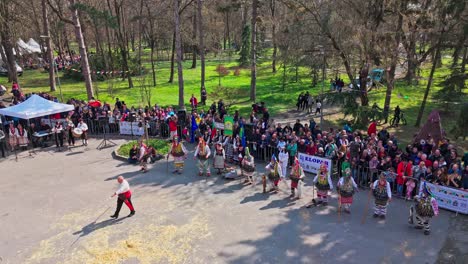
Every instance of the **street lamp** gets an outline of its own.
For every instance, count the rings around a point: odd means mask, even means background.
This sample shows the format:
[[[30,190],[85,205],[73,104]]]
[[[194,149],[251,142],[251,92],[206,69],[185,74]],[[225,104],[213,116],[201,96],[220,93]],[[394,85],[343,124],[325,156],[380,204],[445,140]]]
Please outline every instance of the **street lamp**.
[[[51,62],[51,66],[53,70],[56,74],[55,74],[57,81],[58,82],[56,82],[59,88],[59,91],[62,104],[64,102],[63,97],[60,80],[59,78],[58,67],[53,58],[53,56],[52,55]],[[50,39],[50,36],[48,35],[40,35],[40,38],[45,39]],[[50,47],[52,50],[52,43],[49,44],[51,44]]]

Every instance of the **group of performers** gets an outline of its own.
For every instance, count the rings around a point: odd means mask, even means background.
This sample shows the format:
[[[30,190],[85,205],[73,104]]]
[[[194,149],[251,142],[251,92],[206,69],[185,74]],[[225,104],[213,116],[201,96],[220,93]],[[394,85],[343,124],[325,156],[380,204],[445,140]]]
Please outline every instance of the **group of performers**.
[[[424,185],[421,189],[421,193],[415,198],[416,204],[411,206],[409,219],[409,223],[420,229],[424,229],[424,234],[430,234],[430,226],[429,224],[431,217],[438,215],[438,210],[437,201],[431,197],[428,189]],[[204,139],[201,136],[195,151],[194,158],[197,162],[199,176],[211,176],[209,161],[212,157],[214,168],[218,170],[217,174],[220,174],[225,168],[225,161],[226,155],[222,143],[215,143],[213,156],[211,150]],[[273,155],[269,164],[265,167],[266,171],[262,178],[263,192],[266,192],[267,185],[270,185],[269,192],[276,193],[280,191],[279,185],[282,180],[287,185],[286,181],[289,158],[286,151],[279,151],[279,158]],[[385,175],[381,174],[378,179],[372,183],[370,192],[374,197],[374,218],[386,219],[387,207],[392,198],[390,184],[386,179]],[[333,183],[331,177],[331,173],[328,169],[325,163],[322,163],[316,175],[313,180],[314,186],[313,190],[317,189],[317,198],[313,197],[312,202],[305,207],[320,206],[327,206],[329,201],[330,193],[333,189]],[[351,174],[349,167],[338,181],[336,187],[338,198],[339,210],[343,209],[345,213],[350,214],[354,194],[359,190],[357,185]],[[291,198],[296,199],[300,199],[302,195],[303,180],[305,177],[305,173],[296,156],[289,174],[290,184]],[[249,148],[245,147],[245,154],[239,160],[241,171],[241,175],[245,177],[245,183],[250,184],[254,183],[254,176],[256,172],[254,158],[250,153]],[[174,169],[173,173],[182,173],[183,165],[188,153],[182,142],[181,143],[175,135],[169,155],[174,156]]]
[[[12,149],[13,149],[17,146],[21,146],[28,145],[29,143],[28,134],[27,130],[23,128],[22,124],[18,124],[16,128],[15,128],[13,123],[11,123],[10,122],[8,131],[9,133],[9,140],[8,142]]]

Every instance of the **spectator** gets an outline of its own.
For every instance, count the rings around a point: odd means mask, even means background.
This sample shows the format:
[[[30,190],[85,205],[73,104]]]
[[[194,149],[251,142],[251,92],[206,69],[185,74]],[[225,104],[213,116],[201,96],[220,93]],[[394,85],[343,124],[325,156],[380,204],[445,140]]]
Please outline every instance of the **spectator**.
[[[189,101],[192,108],[192,109],[196,109],[198,105],[198,101],[196,97],[194,95],[193,93]]]
[[[136,144],[134,144],[131,149],[130,148],[128,162],[131,164],[137,164],[138,160],[138,149]]]

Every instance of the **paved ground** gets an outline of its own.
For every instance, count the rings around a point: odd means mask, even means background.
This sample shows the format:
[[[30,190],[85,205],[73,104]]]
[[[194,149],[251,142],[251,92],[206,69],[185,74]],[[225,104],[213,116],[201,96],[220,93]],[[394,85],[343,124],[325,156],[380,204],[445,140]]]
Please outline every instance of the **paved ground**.
[[[261,194],[261,185],[244,186],[238,181],[226,181],[219,177],[206,178],[195,176],[194,160],[189,160],[184,175],[167,175],[165,162],[154,164],[148,174],[137,173],[138,167],[128,165],[111,157],[112,149],[96,150],[99,141],[91,140],[88,148],[79,147],[70,152],[43,151],[31,158],[25,153],[21,154],[18,163],[12,158],[0,161],[2,176],[0,191],[2,199],[0,250],[0,263],[226,263],[433,263],[437,261],[444,263],[465,263],[461,257],[466,255],[466,216],[453,217],[453,213],[444,211],[432,223],[432,236],[426,236],[406,224],[409,203],[396,199],[390,206],[387,221],[373,219],[369,209],[365,225],[360,225],[367,199],[367,192],[358,193],[350,215],[337,216],[336,199],[327,207],[308,209],[303,207],[311,198],[310,176],[306,180],[306,191],[304,200],[290,201],[287,186],[281,186],[285,192],[277,195]],[[118,220],[108,219],[115,207],[115,200],[108,199],[118,184],[114,181],[118,175],[123,175],[129,180],[134,192],[133,199],[137,212],[134,218],[124,218],[129,213],[125,205]]]

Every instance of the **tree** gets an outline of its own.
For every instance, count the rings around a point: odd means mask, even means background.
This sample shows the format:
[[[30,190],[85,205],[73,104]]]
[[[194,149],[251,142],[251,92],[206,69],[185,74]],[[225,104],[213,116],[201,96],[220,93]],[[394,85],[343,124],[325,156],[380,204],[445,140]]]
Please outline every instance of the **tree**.
[[[257,34],[257,21],[258,15],[257,11],[258,7],[258,0],[253,0],[252,7],[252,33],[251,42],[252,40],[251,49],[251,79],[250,96],[250,100],[255,102],[256,98],[256,89],[257,67]]]
[[[197,10],[198,20],[197,18],[198,26],[199,50],[200,55],[201,73],[201,78],[200,93],[205,87],[205,48],[204,41],[205,35],[204,37],[203,19],[202,14],[203,4],[202,0],[197,0]]]
[[[240,52],[239,65],[242,67],[249,65],[250,61],[249,57],[250,53],[251,43],[251,34],[250,25],[246,24],[244,27],[242,34],[242,43]]]
[[[270,7],[272,22],[272,39],[273,45],[272,64],[272,72],[275,73],[276,73],[276,69],[277,51],[276,30],[276,0],[270,0]]]
[[[173,0],[174,10],[175,33],[175,41],[177,57],[178,73],[179,98],[179,108],[181,109],[185,109],[184,102],[184,81],[183,76],[182,53],[181,41],[180,26],[180,19],[179,8],[180,0]]]
[[[72,14],[72,19],[75,30],[75,36],[78,43],[80,56],[81,56],[81,68],[85,81],[86,88],[88,100],[94,97],[94,92],[93,88],[91,75],[86,46],[82,30],[79,16],[78,11],[76,7],[76,0],[69,0],[69,4],[70,4],[69,8]]]
[[[52,47],[49,27],[48,8],[47,3],[46,5],[46,0],[41,0],[42,7],[43,21],[43,27],[44,25],[43,31],[44,33],[47,50],[47,58],[49,62],[49,79],[50,91],[56,91],[55,78],[55,64]]]
[[[0,33],[1,43],[3,47],[2,58],[6,64],[8,72],[9,81],[12,81],[18,83],[17,71],[16,66],[16,59],[13,50],[14,45],[12,43],[13,32],[12,31],[12,25],[11,21],[14,19],[12,17],[14,13],[13,9],[14,2],[9,0],[0,1]]]

